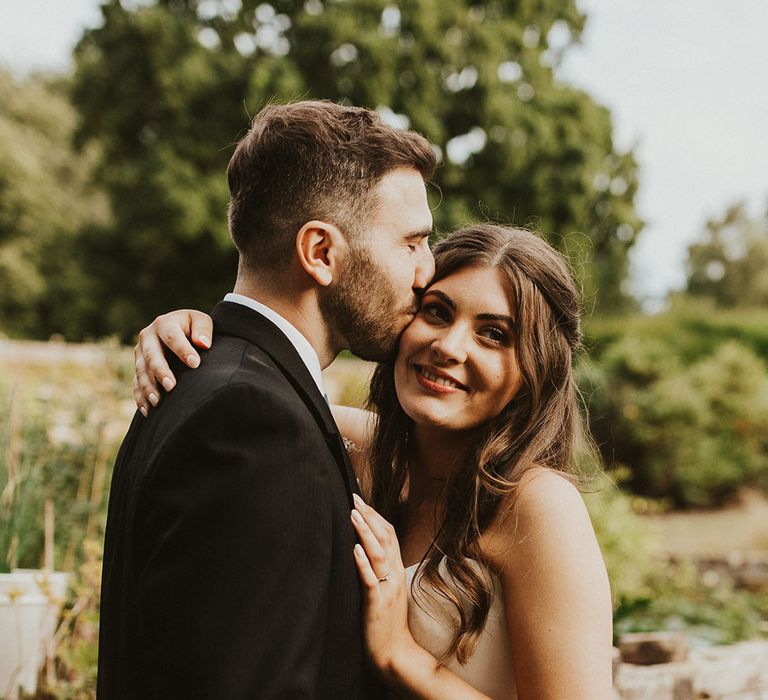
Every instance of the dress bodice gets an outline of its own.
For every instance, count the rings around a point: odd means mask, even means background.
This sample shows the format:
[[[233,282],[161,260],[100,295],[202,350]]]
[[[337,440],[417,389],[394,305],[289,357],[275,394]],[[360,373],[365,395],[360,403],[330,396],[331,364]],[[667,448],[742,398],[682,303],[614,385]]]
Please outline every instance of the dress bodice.
[[[493,576],[493,598],[486,623],[474,652],[463,666],[455,657],[449,658],[445,666],[472,686],[495,700],[517,700],[512,662],[512,650],[504,612],[501,584],[497,577]],[[440,657],[450,644],[457,615],[454,606],[443,598],[428,584],[411,586],[418,567],[414,565],[406,569],[409,601],[408,612],[409,626],[415,641],[436,657]],[[443,560],[440,565],[440,572],[446,582],[451,582]]]

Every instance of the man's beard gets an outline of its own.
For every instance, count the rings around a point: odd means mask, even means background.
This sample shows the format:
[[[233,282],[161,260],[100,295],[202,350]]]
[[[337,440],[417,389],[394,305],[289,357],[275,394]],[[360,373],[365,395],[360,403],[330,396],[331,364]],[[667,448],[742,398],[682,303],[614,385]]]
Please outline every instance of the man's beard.
[[[400,334],[406,325],[404,315],[416,308],[406,308],[384,273],[367,251],[351,246],[349,257],[338,278],[320,299],[320,308],[331,329],[334,344],[347,349],[362,359],[378,362],[389,360],[396,351]],[[411,305],[416,306],[415,297]]]

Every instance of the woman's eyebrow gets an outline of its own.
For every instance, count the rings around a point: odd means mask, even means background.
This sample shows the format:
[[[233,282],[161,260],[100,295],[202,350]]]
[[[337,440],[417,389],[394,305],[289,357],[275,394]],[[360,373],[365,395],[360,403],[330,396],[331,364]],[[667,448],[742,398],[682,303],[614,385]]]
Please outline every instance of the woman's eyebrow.
[[[423,298],[425,298],[431,295],[434,295],[441,299],[447,306],[453,310],[455,310],[455,304],[451,298],[445,293],[438,289],[429,289],[424,293]]]
[[[509,316],[501,314],[485,314],[479,314],[475,317],[479,320],[500,321],[506,322],[512,327],[516,324],[513,318]]]
[[[510,316],[503,314],[482,313],[475,316],[476,319],[486,321],[501,321],[507,323],[510,327],[514,327],[515,323],[514,319]],[[456,308],[455,302],[444,292],[438,289],[429,289],[423,294],[423,299],[431,295],[435,295],[445,303],[450,309],[455,310]]]

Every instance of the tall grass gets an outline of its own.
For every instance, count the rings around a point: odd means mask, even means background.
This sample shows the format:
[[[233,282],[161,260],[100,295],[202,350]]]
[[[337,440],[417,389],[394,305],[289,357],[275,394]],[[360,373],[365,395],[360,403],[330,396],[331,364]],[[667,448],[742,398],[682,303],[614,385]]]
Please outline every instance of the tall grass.
[[[109,477],[117,448],[126,430],[135,407],[130,393],[131,353],[113,344],[85,347],[73,352],[62,346],[33,343],[3,343],[0,347],[0,413],[3,417],[0,428],[0,567],[6,570],[16,567],[36,568],[43,565],[44,527],[44,505],[47,498],[53,502],[56,528],[54,564],[63,570],[75,571],[85,559],[84,541],[102,539]]]
[[[71,592],[57,634],[56,674],[52,682],[42,684],[47,697],[85,699],[94,697],[97,650],[101,553],[110,475],[115,455],[135,408],[130,390],[133,369],[131,352],[112,343],[75,347],[58,344],[0,342],[0,539],[0,572],[16,568],[39,568],[51,563],[44,561],[45,503],[53,504],[53,567],[71,574]]]

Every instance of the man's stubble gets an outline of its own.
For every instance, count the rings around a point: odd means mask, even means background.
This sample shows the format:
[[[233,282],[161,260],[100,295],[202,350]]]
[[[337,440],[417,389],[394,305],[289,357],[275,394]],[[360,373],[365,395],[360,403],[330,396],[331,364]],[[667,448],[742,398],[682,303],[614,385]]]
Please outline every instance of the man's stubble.
[[[360,246],[354,244],[350,249],[349,257],[337,280],[320,299],[320,307],[331,328],[337,343],[362,359],[377,362],[383,362],[391,358],[396,351],[399,337],[408,322],[407,313],[415,310],[416,300],[414,296],[409,305],[399,297],[387,276],[368,251]]]

